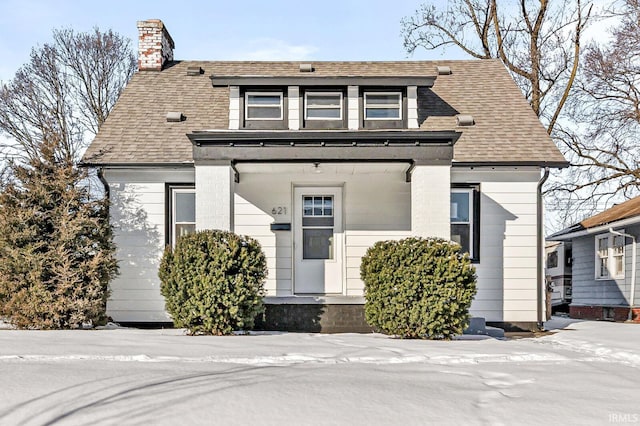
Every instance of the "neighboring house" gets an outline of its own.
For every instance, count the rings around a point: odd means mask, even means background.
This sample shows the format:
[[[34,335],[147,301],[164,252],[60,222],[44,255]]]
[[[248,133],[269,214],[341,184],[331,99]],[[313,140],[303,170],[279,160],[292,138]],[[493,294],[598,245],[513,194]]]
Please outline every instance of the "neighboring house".
[[[635,283],[637,273],[638,253],[634,263],[633,254],[638,252],[633,248],[640,236],[640,196],[613,207],[550,236],[549,240],[570,242],[572,247],[572,299],[570,307],[570,315],[575,318],[622,320],[628,319],[631,305],[637,306],[640,295],[640,288]]]
[[[562,305],[567,305],[571,302],[572,296],[572,277],[571,273],[572,269],[572,250],[570,242],[553,241],[549,241],[545,244],[546,262],[546,268],[545,273],[547,282],[551,287],[551,305],[555,307]]]
[[[98,168],[109,193],[121,275],[112,283],[107,313],[118,322],[170,322],[159,290],[158,265],[165,244],[173,244],[178,235],[215,227],[258,238],[268,258],[266,327],[330,331],[367,330],[363,317],[363,286],[359,270],[361,258],[375,241],[413,236],[440,237],[457,241],[470,253],[478,272],[478,291],[470,312],[493,323],[535,328],[541,317],[542,243],[537,246],[538,188],[544,167],[563,167],[567,164],[502,64],[498,60],[374,62],[311,62],[173,61],[173,41],[160,20],[138,22],[140,66],[85,155],[84,164]]]

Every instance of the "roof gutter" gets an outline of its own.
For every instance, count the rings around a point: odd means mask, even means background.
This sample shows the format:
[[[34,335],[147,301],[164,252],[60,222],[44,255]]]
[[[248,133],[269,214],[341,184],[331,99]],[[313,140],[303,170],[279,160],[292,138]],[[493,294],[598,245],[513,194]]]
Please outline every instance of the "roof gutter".
[[[509,167],[527,167],[529,166],[534,167],[557,168],[567,168],[570,164],[565,161],[525,160],[527,161],[480,161],[476,162],[464,161],[455,161],[452,163],[452,167],[502,167],[500,166]]]
[[[151,168],[169,168],[173,169],[178,168],[193,168],[194,166],[193,160],[188,162],[172,163],[117,163],[113,162],[107,163],[101,163],[81,162],[77,165],[80,167],[85,167],[89,168],[93,167],[103,169],[128,169]]]
[[[633,225],[640,223],[640,215],[605,224],[590,228],[580,230],[561,235],[553,235],[549,237],[549,240],[556,241],[564,241],[572,239],[578,237],[601,233],[608,232],[611,227],[621,227]]]
[[[544,167],[544,173],[537,185],[537,265],[537,323],[539,330],[543,329],[543,263],[544,234],[543,229],[543,205],[542,188],[549,176],[549,167]]]

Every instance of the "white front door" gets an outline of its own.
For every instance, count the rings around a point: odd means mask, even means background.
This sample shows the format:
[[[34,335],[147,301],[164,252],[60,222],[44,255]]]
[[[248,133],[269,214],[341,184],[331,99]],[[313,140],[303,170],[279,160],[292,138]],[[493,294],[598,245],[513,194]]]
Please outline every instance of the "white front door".
[[[342,188],[338,187],[295,187],[294,193],[294,289],[296,294],[343,294],[343,265]]]

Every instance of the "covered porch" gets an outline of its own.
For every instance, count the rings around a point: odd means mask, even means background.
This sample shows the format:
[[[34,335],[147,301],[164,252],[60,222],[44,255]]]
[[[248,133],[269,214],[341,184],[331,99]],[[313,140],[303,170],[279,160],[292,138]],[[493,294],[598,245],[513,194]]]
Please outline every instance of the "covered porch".
[[[194,146],[196,201],[196,225],[198,229],[225,229],[256,238],[261,244],[268,260],[269,274],[266,286],[269,304],[298,304],[302,301],[331,304],[337,296],[362,305],[363,284],[360,278],[360,259],[375,241],[404,238],[411,235],[450,238],[449,210],[451,179],[451,161],[456,133],[396,132],[368,132],[368,138],[363,139],[362,132],[314,132],[314,138],[291,141],[287,132],[251,132],[215,132],[190,134]],[[310,297],[323,297],[322,302],[313,301]]]

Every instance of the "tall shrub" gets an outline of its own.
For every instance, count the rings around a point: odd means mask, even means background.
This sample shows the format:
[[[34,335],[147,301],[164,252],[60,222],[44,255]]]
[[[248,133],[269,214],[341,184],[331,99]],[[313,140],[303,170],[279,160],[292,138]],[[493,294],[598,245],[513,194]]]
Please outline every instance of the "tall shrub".
[[[40,155],[31,159],[27,165],[11,167],[13,179],[0,192],[0,314],[19,328],[55,329],[80,327],[85,323],[97,324],[104,321],[109,282],[117,272],[111,229],[108,222],[107,199],[94,199],[86,185],[86,170],[78,169],[65,155],[59,156],[57,139],[51,138],[39,147]]]
[[[184,236],[177,241],[175,248],[167,247],[160,265],[161,293],[165,297],[166,309],[171,315],[176,326],[187,328],[190,334],[204,334],[225,335],[230,334],[235,330],[253,328],[255,317],[263,312],[264,282],[267,274],[266,259],[258,242],[254,239],[229,232],[216,230],[207,230]]]
[[[370,325],[384,333],[409,338],[449,339],[456,334],[461,334],[468,323],[469,318],[468,311],[476,290],[476,282],[475,269],[471,264],[467,254],[461,252],[459,244],[436,238],[409,238],[398,241],[380,241],[366,251],[361,264],[361,276],[365,284],[365,318]]]

